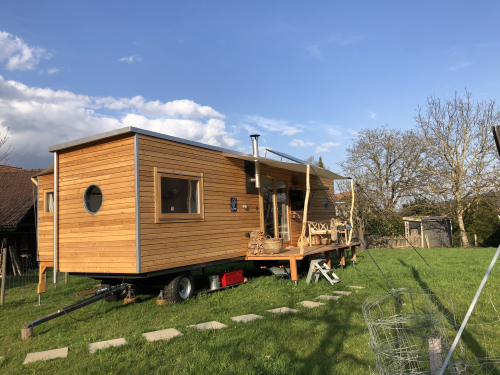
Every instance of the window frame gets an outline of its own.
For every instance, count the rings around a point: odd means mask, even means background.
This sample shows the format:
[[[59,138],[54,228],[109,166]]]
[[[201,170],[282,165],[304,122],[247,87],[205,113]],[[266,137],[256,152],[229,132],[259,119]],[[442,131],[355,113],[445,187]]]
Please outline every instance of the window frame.
[[[178,221],[204,221],[205,219],[204,210],[203,173],[181,171],[170,169],[163,169],[155,167],[154,169],[155,209],[155,217],[156,223]],[[194,180],[198,182],[198,213],[194,214],[186,213],[161,213],[161,177],[166,177],[184,180]]]
[[[47,189],[43,189],[43,217],[52,217],[54,216],[54,212],[48,212],[47,209],[47,195],[50,193],[54,194],[54,190],[53,188],[49,188]],[[54,203],[55,205],[55,202]]]

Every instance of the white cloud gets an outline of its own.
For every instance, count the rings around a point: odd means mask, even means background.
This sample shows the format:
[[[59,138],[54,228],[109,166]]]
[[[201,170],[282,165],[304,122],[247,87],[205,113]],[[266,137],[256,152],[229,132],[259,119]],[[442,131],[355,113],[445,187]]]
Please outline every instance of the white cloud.
[[[306,47],[306,49],[311,57],[317,58],[321,58],[322,57],[322,53],[320,48],[319,45],[315,44],[314,45],[310,45]]]
[[[57,68],[50,68],[48,69],[47,70],[47,74],[51,75],[59,72],[59,69]]]
[[[44,49],[39,47],[33,47],[28,45],[21,39],[7,32],[0,32],[0,61],[7,60],[6,67],[9,70],[27,70],[34,69],[39,62],[41,58],[49,59],[53,56]]]
[[[473,62],[465,61],[467,62],[458,63],[454,65],[449,67],[448,69],[451,71],[457,71],[457,70],[465,68],[469,66],[473,65]]]
[[[244,123],[251,123],[250,127],[255,127],[255,126],[271,131],[280,132],[284,135],[292,135],[303,131],[301,125],[289,125],[287,120],[283,120],[269,119],[257,115],[249,116],[248,115],[243,117],[243,126],[248,125]]]
[[[305,142],[302,140],[297,139],[293,139],[291,143],[290,142],[290,146],[299,147],[305,147],[312,146],[315,144],[311,142]]]
[[[329,152],[330,152],[332,147],[335,147],[340,145],[340,141],[339,143],[333,142],[324,142],[326,143],[322,143],[319,147],[318,145],[314,153]]]
[[[132,63],[136,61],[139,62],[143,61],[141,56],[137,54],[138,55],[133,55],[129,57],[125,57],[118,59],[118,61],[123,62]]]
[[[378,114],[373,112],[369,112],[370,114],[370,118],[374,120],[377,120],[378,118]]]
[[[63,142],[127,126],[134,126],[158,132],[213,145],[231,148],[238,146],[238,142],[232,133],[226,131],[224,116],[209,107],[200,105],[189,100],[178,100],[165,103],[157,101],[147,101],[140,96],[132,98],[93,97],[62,90],[57,91],[45,88],[30,87],[16,81],[6,81],[0,75],[0,131],[2,135],[8,127],[10,136],[9,143],[16,149],[10,157],[14,165],[23,165],[27,167],[42,167],[51,162],[51,155],[47,151],[49,146]]]

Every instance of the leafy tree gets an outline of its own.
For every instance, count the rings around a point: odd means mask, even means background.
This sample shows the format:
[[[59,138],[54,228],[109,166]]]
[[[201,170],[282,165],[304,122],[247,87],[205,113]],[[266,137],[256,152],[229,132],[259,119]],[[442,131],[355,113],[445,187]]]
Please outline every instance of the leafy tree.
[[[500,239],[497,232],[499,230],[500,222],[497,211],[492,201],[491,200],[478,198],[472,203],[464,214],[464,224],[465,228],[468,233],[477,234],[478,240],[480,246],[498,246],[500,242]]]
[[[325,169],[325,166],[322,160],[322,158],[320,154],[317,164],[317,166],[321,168]]]

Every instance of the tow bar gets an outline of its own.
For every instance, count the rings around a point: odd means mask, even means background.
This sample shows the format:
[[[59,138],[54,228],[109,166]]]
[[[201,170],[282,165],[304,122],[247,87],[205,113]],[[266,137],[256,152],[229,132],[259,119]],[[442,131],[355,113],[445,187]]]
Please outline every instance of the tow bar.
[[[37,319],[27,324],[22,328],[21,333],[23,340],[33,336],[33,327],[56,318],[65,314],[71,312],[88,305],[96,302],[113,295],[118,295],[125,291],[129,291],[129,286],[126,284],[121,284],[119,285],[110,287],[97,290],[92,297],[82,300],[72,305],[63,307],[63,309],[57,311]]]

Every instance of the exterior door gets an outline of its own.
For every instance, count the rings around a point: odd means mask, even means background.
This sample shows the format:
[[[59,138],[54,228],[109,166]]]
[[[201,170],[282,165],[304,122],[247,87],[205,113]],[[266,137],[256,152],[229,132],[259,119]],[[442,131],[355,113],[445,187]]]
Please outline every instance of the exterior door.
[[[264,233],[274,238],[283,238],[284,241],[289,241],[288,204],[287,189],[286,182],[282,180],[276,180],[265,178],[261,178],[262,185],[263,211]]]

